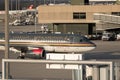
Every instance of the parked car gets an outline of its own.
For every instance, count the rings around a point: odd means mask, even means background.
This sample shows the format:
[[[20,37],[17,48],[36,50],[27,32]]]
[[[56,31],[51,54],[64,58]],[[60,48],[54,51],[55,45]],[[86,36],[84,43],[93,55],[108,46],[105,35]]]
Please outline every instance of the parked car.
[[[117,35],[117,40],[120,40],[120,33],[118,34]]]
[[[112,41],[116,40],[116,35],[113,33],[103,33],[102,38],[103,41]]]
[[[102,34],[98,33],[96,33],[98,34],[94,33],[90,35],[85,35],[88,39],[93,40],[101,40]]]

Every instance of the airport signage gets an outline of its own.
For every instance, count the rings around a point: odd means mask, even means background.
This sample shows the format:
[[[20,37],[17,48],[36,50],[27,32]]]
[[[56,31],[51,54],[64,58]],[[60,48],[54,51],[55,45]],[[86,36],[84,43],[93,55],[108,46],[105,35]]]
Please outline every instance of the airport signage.
[[[55,53],[50,53],[46,55],[46,59],[49,60],[54,60],[67,61],[78,61],[83,60],[83,54],[69,54],[65,53],[67,54]],[[46,64],[46,68],[49,69],[82,69],[82,66],[77,64]]]

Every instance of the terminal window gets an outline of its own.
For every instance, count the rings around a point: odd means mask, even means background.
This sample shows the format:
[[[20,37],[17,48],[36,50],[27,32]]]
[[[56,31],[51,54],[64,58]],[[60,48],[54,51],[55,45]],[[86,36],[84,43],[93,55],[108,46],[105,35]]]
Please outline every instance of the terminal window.
[[[112,15],[120,16],[120,12],[112,12]]]
[[[86,13],[84,12],[73,12],[73,19],[86,19]]]

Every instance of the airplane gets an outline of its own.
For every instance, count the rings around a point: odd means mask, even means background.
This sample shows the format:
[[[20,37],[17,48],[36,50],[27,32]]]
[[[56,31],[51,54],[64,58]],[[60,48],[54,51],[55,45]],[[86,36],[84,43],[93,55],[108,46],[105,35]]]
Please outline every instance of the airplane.
[[[20,52],[20,56],[17,57],[20,58],[26,58],[24,57],[32,58],[36,58],[45,59],[46,55],[46,53],[52,53],[50,52],[55,53],[81,53],[95,49],[96,45],[88,39],[85,37],[81,35],[77,34],[61,34],[45,33],[10,33],[9,35],[10,39],[9,42],[10,48],[8,49],[17,53],[18,52]],[[1,50],[5,50],[4,43],[5,45],[5,42],[4,33],[0,33],[0,43],[1,47],[0,48]]]

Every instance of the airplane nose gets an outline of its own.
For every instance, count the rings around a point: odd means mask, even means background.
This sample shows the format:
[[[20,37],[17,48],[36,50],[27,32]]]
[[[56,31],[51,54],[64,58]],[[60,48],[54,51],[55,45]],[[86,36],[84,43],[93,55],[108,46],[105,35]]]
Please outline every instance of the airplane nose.
[[[97,45],[94,43],[93,44],[96,48]]]
[[[96,47],[96,44],[92,42],[91,42],[94,47]]]
[[[91,46],[96,47],[96,44],[90,41],[89,44],[90,42]]]

